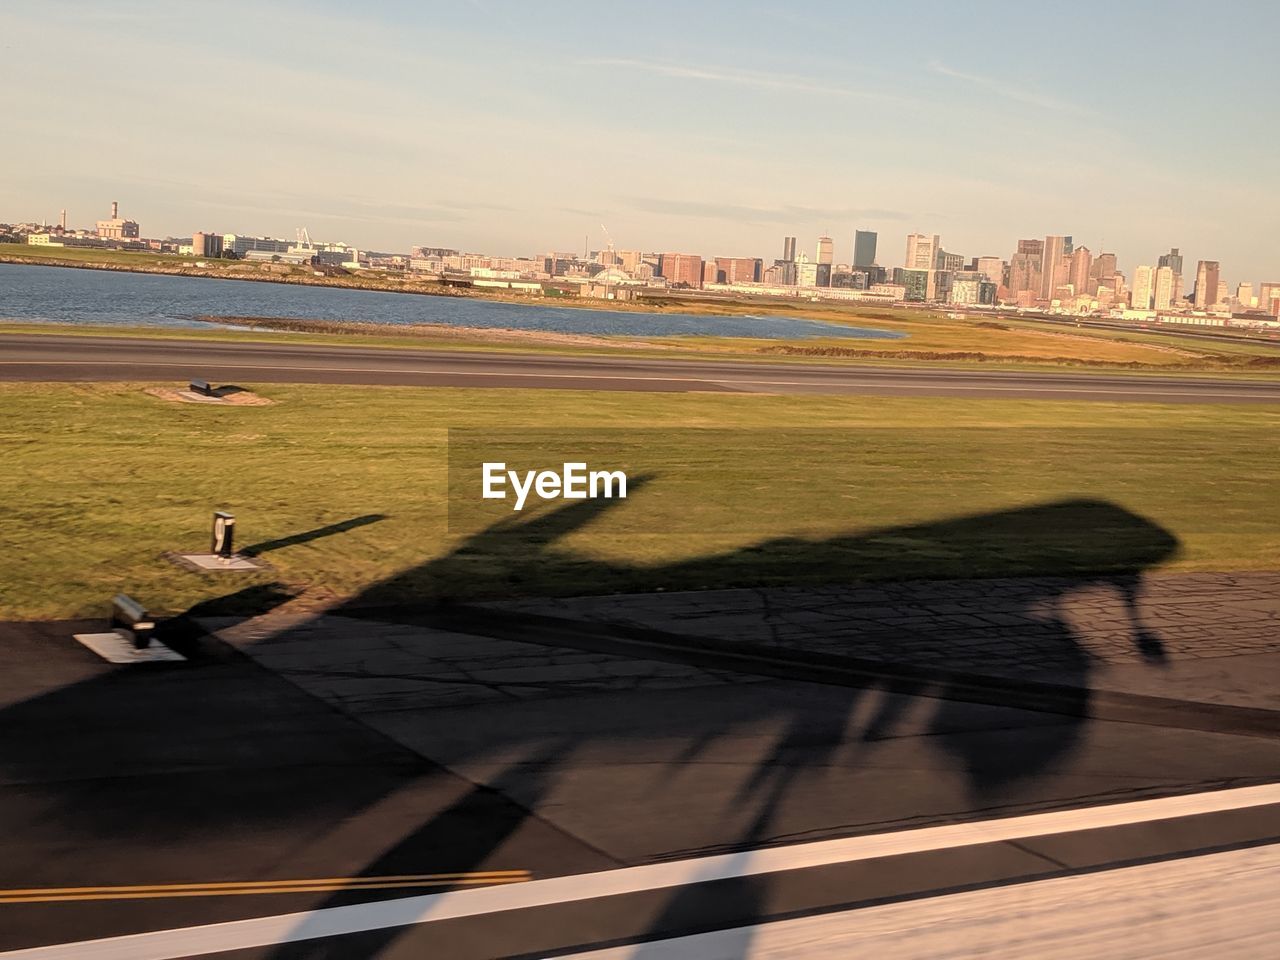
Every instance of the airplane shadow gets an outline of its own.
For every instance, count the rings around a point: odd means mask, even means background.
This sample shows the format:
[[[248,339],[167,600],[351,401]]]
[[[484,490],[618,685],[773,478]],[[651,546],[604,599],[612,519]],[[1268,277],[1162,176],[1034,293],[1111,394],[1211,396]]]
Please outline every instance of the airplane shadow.
[[[804,583],[849,584],[896,579],[919,570],[920,556],[960,557],[965,566],[1031,578],[1032,588],[1002,602],[1001,611],[1024,623],[1006,654],[992,650],[993,662],[1005,655],[1052,661],[1062,683],[1077,700],[1058,704],[1061,715],[1037,737],[1034,750],[994,756],[982,739],[944,736],[963,727],[966,704],[950,697],[946,685],[897,683],[881,697],[859,729],[853,718],[868,691],[845,688],[819,712],[797,706],[776,717],[782,734],[735,794],[734,804],[753,811],[745,826],[721,848],[745,850],[774,840],[780,808],[812,786],[851,730],[866,743],[893,735],[913,694],[927,694],[933,707],[927,731],[956,758],[976,799],[986,802],[999,797],[1009,786],[1057,765],[1077,747],[1088,710],[1090,657],[1061,610],[1070,593],[1090,584],[1111,587],[1124,600],[1133,648],[1154,665],[1164,656],[1159,637],[1142,623],[1137,604],[1143,573],[1176,555],[1179,540],[1156,523],[1107,501],[1076,499],[820,540],[778,538],[725,553],[649,568],[608,563],[560,548],[560,541],[597,520],[617,502],[602,500],[573,503],[517,522],[505,521],[476,533],[448,554],[374,585],[332,613],[394,620],[397,609],[411,623],[454,584],[464,584],[469,596],[550,593],[571,581],[582,595],[605,593],[618,584],[668,590],[695,584],[750,587]],[[499,742],[476,742],[476,755],[525,755],[493,778],[493,789],[511,790],[531,816],[554,788],[556,773],[570,770],[566,759],[585,744],[505,729]],[[700,714],[697,728],[684,731],[690,743],[682,758],[688,761],[762,717],[755,708],[747,713]],[[651,929],[667,935],[698,930],[696,893],[676,891]],[[310,941],[281,946],[273,960],[292,960],[347,957],[351,948]],[[953,582],[950,597],[961,603],[989,599],[989,581]],[[359,957],[375,957],[403,932],[393,929],[362,937]],[[402,862],[400,849],[389,850],[368,866],[372,877]],[[751,884],[741,895],[761,905],[767,900],[768,882]],[[936,666],[947,668],[946,630],[939,627]],[[412,848],[440,824],[432,819],[405,841]],[[495,847],[488,843],[474,850],[474,866],[480,866]],[[612,726],[610,748],[624,753],[629,748]],[[740,956],[749,954],[750,937],[743,934]],[[858,641],[850,640],[846,653],[859,656]],[[632,494],[643,488],[646,478],[637,479]],[[644,737],[643,723],[630,736]],[[927,634],[928,624],[912,627]]]
[[[1032,585],[1001,607],[1024,623],[1006,652],[995,645],[989,656],[1051,659],[1080,702],[1040,730],[1034,748],[993,757],[979,739],[945,736],[964,724],[963,707],[935,685],[927,690],[901,683],[870,701],[868,691],[843,686],[817,703],[802,696],[710,705],[688,714],[684,753],[669,763],[668,774],[767,719],[781,732],[730,798],[744,825],[719,837],[718,848],[734,851],[779,841],[781,810],[808,791],[822,788],[823,770],[841,758],[838,748],[892,736],[913,693],[929,693],[927,729],[960,767],[974,797],[997,801],[1011,784],[1032,780],[1068,757],[1079,744],[1089,697],[1090,657],[1062,611],[1063,600],[1085,584],[1111,587],[1125,600],[1132,644],[1150,664],[1160,662],[1161,639],[1142,623],[1137,605],[1143,574],[1176,555],[1180,542],[1162,526],[1108,501],[1077,499],[820,539],[777,538],[721,553],[648,568],[582,556],[562,544],[567,537],[595,522],[618,501],[582,501],[481,530],[446,554],[373,585],[329,614],[417,623],[453,585],[466,585],[468,595],[503,596],[561,591],[568,582],[582,595],[608,593],[620,584],[647,589],[699,586],[846,585],[917,577],[924,557],[945,557],[950,563],[1024,578]],[[450,870],[478,869],[553,793],[577,754],[588,749],[624,754],[642,744],[648,730],[641,717],[633,727],[615,724],[597,733],[582,727],[549,733],[512,725],[474,737],[467,759],[490,762],[497,771],[369,860],[360,876],[423,871],[438,844],[450,846]],[[209,803],[192,822],[190,810],[158,802],[145,811],[147,829],[173,837],[191,829],[212,836],[257,822],[284,822],[308,808],[337,821],[374,808],[392,787],[369,782],[350,794],[323,790],[269,801]],[[65,716],[119,707],[119,680],[109,674],[0,709],[0,725],[12,731],[66,723]],[[244,709],[233,702],[181,704],[148,729],[144,747],[163,759],[192,730]],[[403,935],[401,928],[362,937],[359,945],[313,940],[281,945],[274,959],[375,957]],[[260,613],[290,599],[289,589],[268,583],[200,604],[176,621],[187,626],[198,616]],[[0,739],[0,767],[10,778],[48,771],[50,737],[43,738],[40,756],[16,735]],[[110,836],[123,829],[116,811],[98,813],[67,785],[64,809],[92,836]],[[697,926],[688,891],[676,891],[653,930]],[[372,515],[254,547],[260,552],[378,521]],[[952,596],[980,604],[990,599],[989,582],[955,581]],[[240,752],[265,748],[278,732],[264,720],[260,742],[234,746]],[[936,667],[949,666],[945,631],[938,631]],[[493,823],[495,794],[514,798]],[[861,641],[855,632],[844,652],[857,658]],[[761,905],[768,898],[766,884],[752,888]],[[335,894],[326,904],[352,903],[348,894]],[[641,495],[646,479],[635,478],[631,496]],[[911,628],[928,641],[928,623]],[[486,829],[458,828],[484,818]],[[68,727],[68,744],[80,733]]]

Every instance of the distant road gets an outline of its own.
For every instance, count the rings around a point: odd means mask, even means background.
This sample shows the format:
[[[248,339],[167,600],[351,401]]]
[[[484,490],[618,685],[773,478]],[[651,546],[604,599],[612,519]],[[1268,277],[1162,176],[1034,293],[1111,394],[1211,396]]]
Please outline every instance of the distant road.
[[[1280,381],[1053,372],[1016,372],[975,369],[753,362],[574,355],[548,356],[528,354],[379,348],[313,344],[191,341],[113,336],[39,334],[0,334],[0,381],[184,381],[194,377],[223,382],[474,387],[669,392],[738,392],[771,394],[880,395],[1023,398],[1123,402],[1280,403]]]

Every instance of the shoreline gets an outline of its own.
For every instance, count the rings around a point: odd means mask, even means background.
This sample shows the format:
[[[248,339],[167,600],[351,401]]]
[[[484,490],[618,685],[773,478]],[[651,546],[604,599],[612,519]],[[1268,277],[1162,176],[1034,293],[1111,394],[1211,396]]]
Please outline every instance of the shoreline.
[[[681,296],[664,293],[656,297],[641,297],[642,302],[510,293],[494,289],[456,287],[439,280],[415,279],[398,283],[350,274],[344,277],[306,273],[227,273],[185,262],[173,264],[112,263],[26,256],[0,252],[0,264],[94,270],[229,281],[240,281],[449,298],[540,307],[555,307],[653,315],[675,314],[736,316],[757,312],[762,308],[772,308],[780,319],[808,319],[850,325],[867,318],[851,312],[840,318],[829,316],[832,311],[806,310],[799,304],[763,302],[758,304],[740,300],[728,300],[720,304],[711,298],[690,297],[688,304],[680,303]],[[207,262],[231,265],[247,262],[212,259]],[[230,271],[237,268],[227,266],[219,269]]]

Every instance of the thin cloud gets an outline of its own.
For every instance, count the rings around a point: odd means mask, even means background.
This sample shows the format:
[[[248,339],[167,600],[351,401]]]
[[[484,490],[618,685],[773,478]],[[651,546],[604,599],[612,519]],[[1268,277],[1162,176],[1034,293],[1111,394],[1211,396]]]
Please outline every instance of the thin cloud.
[[[645,212],[666,215],[721,220],[744,223],[780,224],[785,223],[808,223],[820,220],[834,221],[860,219],[867,220],[908,220],[910,215],[901,211],[873,208],[822,208],[791,205],[767,208],[699,201],[690,201],[662,198],[630,198],[626,201],[632,208]]]
[[[929,62],[929,69],[936,74],[965,82],[991,91],[1007,99],[1050,110],[1081,115],[1092,115],[1095,111],[1078,104],[1051,97],[1029,89],[991,78],[956,70],[937,60]]]
[[[788,74],[751,71],[740,71],[635,59],[615,58],[598,58],[578,61],[578,65],[636,70],[660,76],[777,91],[796,92],[855,99],[906,102],[902,97],[871,90],[857,89],[830,83],[814,78]]]

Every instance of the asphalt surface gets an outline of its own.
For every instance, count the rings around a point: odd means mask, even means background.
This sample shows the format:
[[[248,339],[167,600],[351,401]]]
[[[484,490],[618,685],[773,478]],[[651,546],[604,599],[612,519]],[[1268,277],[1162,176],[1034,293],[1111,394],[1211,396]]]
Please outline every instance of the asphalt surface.
[[[286,343],[222,343],[126,337],[0,334],[0,379],[22,381],[205,380],[227,382],[522,388],[675,392],[694,391],[794,394],[1021,398],[1123,402],[1280,403],[1280,381],[1036,372],[874,367],[869,366],[614,357],[560,356],[356,347]]]
[[[1280,780],[1280,741],[1078,717],[978,703],[949,703],[892,689],[856,689],[526,642],[449,633],[409,623],[307,618],[208,627],[217,635],[184,645],[188,663],[117,667],[104,664],[69,638],[86,623],[0,625],[0,792],[0,890],[62,890],[59,902],[0,901],[0,951],[434,894],[434,888],[288,891],[286,881],[309,878],[397,878],[523,870],[535,882],[761,849],[1135,801]],[[1100,828],[1082,824],[1036,839],[983,842],[731,879],[694,874],[686,885],[613,894],[587,888],[574,898],[225,953],[231,959],[553,956],[595,945],[692,934],[786,917],[1275,842],[1280,820],[1275,802],[1265,806]],[[173,895],[172,884],[249,883],[231,895]],[[146,885],[140,896],[84,894],[85,886]],[[151,956],[83,948],[76,956]]]

